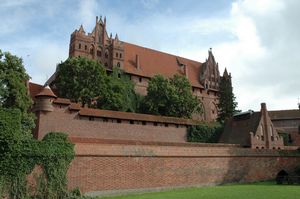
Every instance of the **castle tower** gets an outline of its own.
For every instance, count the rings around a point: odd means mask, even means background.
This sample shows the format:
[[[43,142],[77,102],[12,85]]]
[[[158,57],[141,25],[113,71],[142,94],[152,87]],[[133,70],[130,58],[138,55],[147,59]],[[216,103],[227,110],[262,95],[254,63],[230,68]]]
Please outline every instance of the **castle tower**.
[[[119,68],[123,68],[124,56],[124,49],[123,42],[119,40],[117,33],[115,38],[109,37],[106,30],[106,16],[103,21],[101,16],[99,20],[97,16],[95,26],[92,32],[87,34],[86,33],[82,25],[81,25],[79,29],[74,31],[71,35],[69,50],[69,57],[75,57],[80,56],[88,58],[97,61],[107,68],[111,69],[114,66],[118,66]]]
[[[40,93],[39,93],[34,97],[36,98],[33,110],[35,112],[45,111],[46,112],[52,112],[53,110],[53,108],[52,103],[55,98],[57,98],[57,97],[52,91],[49,86],[47,86],[43,88]]]

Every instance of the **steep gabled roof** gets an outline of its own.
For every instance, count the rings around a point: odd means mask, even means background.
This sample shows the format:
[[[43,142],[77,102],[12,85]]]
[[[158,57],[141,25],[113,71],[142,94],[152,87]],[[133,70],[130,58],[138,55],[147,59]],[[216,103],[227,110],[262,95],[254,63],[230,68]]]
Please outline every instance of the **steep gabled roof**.
[[[223,143],[240,144],[243,146],[250,146],[250,132],[251,132],[255,133],[258,127],[261,117],[261,112],[255,112],[251,114],[250,114],[245,118],[241,118],[241,119],[233,117],[229,119],[229,120],[226,124],[224,130],[220,139],[220,142]]]
[[[146,77],[152,77],[157,74],[160,74],[166,77],[171,77],[176,73],[180,74],[184,74],[178,63],[178,61],[187,67],[188,74],[188,78],[192,86],[203,88],[199,81],[200,70],[202,63],[188,59],[180,57],[166,53],[143,47],[128,43],[124,42],[124,70],[128,73]],[[139,57],[139,61],[140,69],[136,68],[136,55],[140,56]]]

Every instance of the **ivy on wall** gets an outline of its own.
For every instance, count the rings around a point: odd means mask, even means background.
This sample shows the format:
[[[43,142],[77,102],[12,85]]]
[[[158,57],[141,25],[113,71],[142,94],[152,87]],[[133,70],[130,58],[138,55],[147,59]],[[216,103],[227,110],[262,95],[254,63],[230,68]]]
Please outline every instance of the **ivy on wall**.
[[[15,199],[24,198],[28,197],[26,176],[31,173],[35,165],[40,165],[43,169],[46,186],[43,195],[38,198],[45,198],[49,199],[56,198],[66,198],[67,194],[67,170],[74,156],[74,146],[68,140],[66,134],[54,132],[51,132],[46,135],[42,141],[37,140],[23,136],[21,128],[21,112],[16,109],[1,109],[0,112],[0,196],[5,198],[5,196]]]
[[[217,123],[212,123],[214,124],[202,124],[190,126],[188,127],[188,131],[187,138],[188,142],[192,142],[211,143],[217,143],[221,134],[223,130],[222,126],[221,125]]]

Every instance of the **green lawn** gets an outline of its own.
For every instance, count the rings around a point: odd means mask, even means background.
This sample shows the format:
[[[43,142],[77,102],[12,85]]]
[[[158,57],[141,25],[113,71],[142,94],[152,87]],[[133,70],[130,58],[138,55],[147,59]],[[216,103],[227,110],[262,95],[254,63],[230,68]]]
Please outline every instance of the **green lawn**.
[[[150,193],[131,195],[112,197],[104,197],[110,199],[196,199],[200,198],[207,199],[240,199],[244,198],[267,199],[300,199],[300,185],[276,185],[275,182],[259,182],[261,183],[245,184],[238,184],[228,185],[209,187],[197,188],[177,189],[169,191]]]

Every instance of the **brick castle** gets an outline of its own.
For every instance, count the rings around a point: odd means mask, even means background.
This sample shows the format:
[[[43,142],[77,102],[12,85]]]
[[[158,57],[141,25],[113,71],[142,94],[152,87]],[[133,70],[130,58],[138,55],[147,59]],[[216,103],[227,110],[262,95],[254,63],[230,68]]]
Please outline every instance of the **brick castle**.
[[[80,56],[89,58],[100,62],[107,70],[111,70],[114,65],[124,70],[135,84],[135,91],[142,95],[146,95],[147,91],[148,82],[155,74],[160,74],[166,77],[171,77],[177,73],[185,75],[192,85],[192,90],[194,95],[197,96],[203,109],[203,114],[194,117],[199,120],[212,121],[216,119],[217,115],[217,110],[220,75],[218,64],[215,60],[211,48],[208,52],[208,57],[204,63],[199,62],[174,55],[143,47],[133,44],[125,42],[120,40],[117,33],[113,39],[112,34],[108,35],[106,28],[106,18],[103,19],[96,17],[95,27],[91,33],[86,33],[82,25],[71,34],[69,49],[69,57],[73,57]],[[49,79],[47,83],[51,85],[51,82],[55,79],[55,75]],[[224,74],[231,78],[225,69]]]
[[[33,133],[35,138],[42,139],[48,132],[56,131],[68,134],[70,141],[75,144],[75,157],[68,171],[68,189],[79,187],[82,192],[91,195],[105,194],[114,192],[143,191],[168,188],[198,186],[236,182],[247,182],[274,179],[279,171],[284,170],[291,172],[300,162],[300,154],[292,151],[300,146],[300,141],[297,126],[300,122],[300,112],[296,110],[268,112],[265,103],[261,103],[261,110],[257,112],[248,111],[235,116],[228,122],[219,143],[210,144],[204,143],[187,143],[187,128],[192,125],[199,124],[199,120],[176,118],[87,108],[55,95],[50,88],[29,82],[28,90],[34,102],[33,112],[37,115],[36,127]],[[145,96],[148,82],[153,75],[160,74],[170,77],[177,72],[187,76],[193,88],[193,92],[199,99],[203,105],[205,112],[201,119],[212,122],[216,117],[218,100],[217,96],[220,77],[218,66],[210,49],[207,61],[202,63],[120,41],[117,35],[114,39],[106,33],[106,20],[102,21],[97,18],[95,27],[92,33],[86,34],[82,26],[71,34],[70,50],[69,56],[83,56],[99,61],[109,70],[114,66],[118,66],[126,72],[136,84],[135,91]],[[283,139],[277,133],[282,130],[287,130],[296,141],[291,146],[283,146]],[[55,73],[46,84],[50,84],[55,78]],[[230,76],[225,69],[223,76]]]

